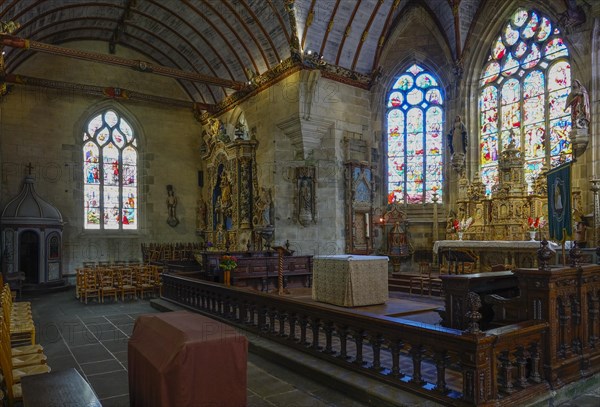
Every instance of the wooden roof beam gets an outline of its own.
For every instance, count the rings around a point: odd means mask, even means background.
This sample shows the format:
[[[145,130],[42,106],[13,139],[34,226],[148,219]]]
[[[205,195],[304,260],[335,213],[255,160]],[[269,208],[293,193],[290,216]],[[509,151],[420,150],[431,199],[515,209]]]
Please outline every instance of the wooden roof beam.
[[[0,46],[8,46],[14,48],[18,48],[78,59],[118,66],[130,68],[141,72],[152,73],[177,79],[187,80],[237,90],[242,90],[247,86],[246,83],[213,77],[199,73],[186,71],[154,64],[145,61],[128,59],[111,55],[96,53],[56,46],[14,36],[4,34],[0,34]]]

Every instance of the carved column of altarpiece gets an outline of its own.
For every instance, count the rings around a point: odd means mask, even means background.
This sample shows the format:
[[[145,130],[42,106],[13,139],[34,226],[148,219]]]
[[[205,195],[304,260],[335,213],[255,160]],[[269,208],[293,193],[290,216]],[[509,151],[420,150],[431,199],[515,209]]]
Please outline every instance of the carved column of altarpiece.
[[[256,152],[258,141],[238,138],[232,141],[225,137],[213,137],[205,145],[203,157],[207,164],[207,177],[208,191],[204,197],[207,209],[205,230],[200,231],[206,242],[211,242],[215,249],[224,251],[235,250],[246,250],[252,237],[255,195],[258,191],[256,172]]]

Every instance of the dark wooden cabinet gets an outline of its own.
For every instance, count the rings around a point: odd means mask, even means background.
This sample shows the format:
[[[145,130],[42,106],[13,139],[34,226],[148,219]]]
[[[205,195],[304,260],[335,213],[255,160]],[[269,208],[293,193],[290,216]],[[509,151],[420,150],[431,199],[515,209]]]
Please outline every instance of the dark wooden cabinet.
[[[231,275],[231,284],[235,286],[250,287],[262,291],[267,291],[277,286],[279,258],[277,252],[256,251],[247,251],[245,252],[231,252],[226,254],[237,257],[237,267]],[[308,255],[300,256],[283,256],[284,287],[310,287],[312,283],[313,257]],[[219,267],[220,259],[226,252],[207,251],[200,253],[202,274],[206,280],[223,282],[223,273]]]

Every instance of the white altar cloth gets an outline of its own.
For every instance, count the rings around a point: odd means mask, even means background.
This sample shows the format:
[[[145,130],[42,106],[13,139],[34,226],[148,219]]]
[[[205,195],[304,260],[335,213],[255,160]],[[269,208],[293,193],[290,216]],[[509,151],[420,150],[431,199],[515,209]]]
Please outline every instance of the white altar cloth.
[[[439,250],[448,249],[491,249],[501,251],[499,250],[528,249],[536,249],[540,247],[540,241],[487,241],[465,240],[442,240],[434,242],[433,251],[435,253],[439,253]],[[553,251],[557,251],[561,246],[553,242],[548,242],[548,247]]]
[[[313,275],[312,298],[317,301],[348,307],[381,304],[388,300],[388,256],[335,255],[329,256],[314,256],[313,261]]]

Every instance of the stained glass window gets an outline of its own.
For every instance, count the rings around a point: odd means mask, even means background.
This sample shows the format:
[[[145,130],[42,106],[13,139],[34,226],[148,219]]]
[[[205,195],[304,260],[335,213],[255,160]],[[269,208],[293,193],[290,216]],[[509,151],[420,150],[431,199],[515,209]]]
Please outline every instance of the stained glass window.
[[[399,75],[393,85],[388,95],[386,116],[387,122],[387,140],[388,202],[398,202],[413,204],[432,202],[433,191],[437,191],[440,201],[442,194],[442,177],[443,109],[443,97],[442,88],[437,79],[423,68],[415,64]]]
[[[137,164],[138,157],[137,146],[137,141],[131,126],[126,120],[113,110],[108,110],[90,119],[83,134],[84,214],[84,228],[89,229],[120,230],[137,229],[138,219]]]
[[[519,8],[511,17],[491,47],[480,81],[480,160],[482,181],[486,184],[486,193],[491,194],[492,186],[498,182],[498,155],[513,140],[516,147],[520,148],[525,160],[525,179],[531,192],[532,183],[545,164],[550,168],[572,159],[571,144],[569,134],[571,127],[570,109],[564,110],[565,102],[571,88],[571,73],[568,50],[559,30],[549,19],[537,11]]]

